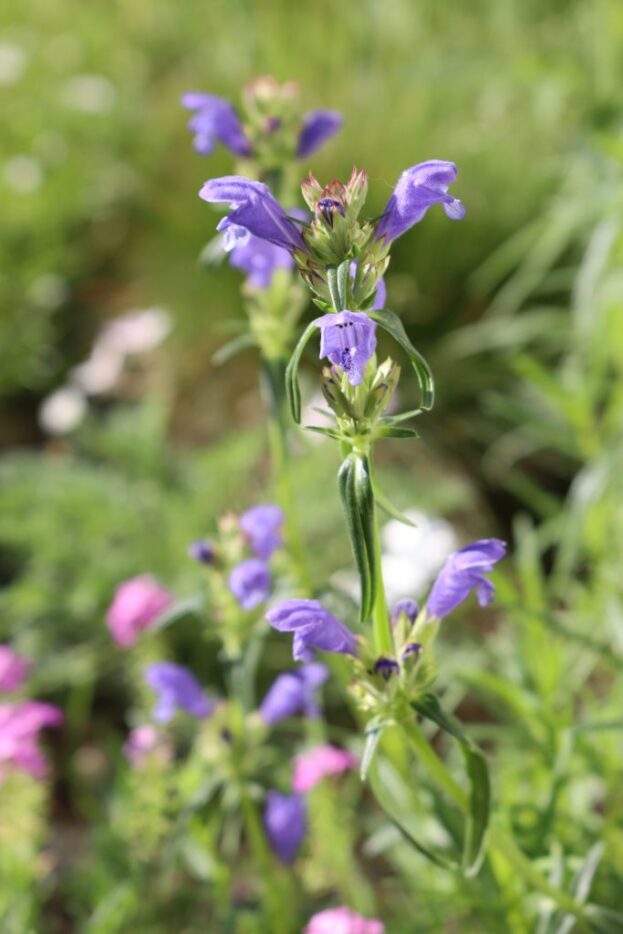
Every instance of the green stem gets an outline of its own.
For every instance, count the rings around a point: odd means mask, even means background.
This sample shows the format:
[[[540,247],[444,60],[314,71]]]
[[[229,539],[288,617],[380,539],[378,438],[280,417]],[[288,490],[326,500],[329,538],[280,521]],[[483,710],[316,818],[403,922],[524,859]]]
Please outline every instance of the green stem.
[[[376,572],[376,594],[372,613],[373,633],[375,648],[379,655],[392,657],[394,653],[394,647],[392,631],[388,610],[383,578],[382,563],[382,558],[377,505],[375,500],[374,505],[374,560]],[[373,484],[374,471],[371,453],[369,461],[370,478]]]
[[[584,906],[578,904],[572,896],[553,885],[536,869],[514,841],[513,837],[500,826],[492,826],[488,832],[489,845],[497,851],[509,862],[528,885],[550,898],[560,910],[574,916],[581,926],[580,930],[591,931]],[[449,771],[430,744],[418,724],[412,721],[407,721],[400,724],[416,754],[440,789],[445,792],[461,811],[467,813],[469,806],[468,796]]]

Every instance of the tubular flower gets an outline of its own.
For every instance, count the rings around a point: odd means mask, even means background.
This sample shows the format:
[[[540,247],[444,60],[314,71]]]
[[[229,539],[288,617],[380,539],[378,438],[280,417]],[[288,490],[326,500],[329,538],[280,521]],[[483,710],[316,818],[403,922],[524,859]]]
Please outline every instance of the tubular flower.
[[[307,829],[306,807],[304,799],[297,795],[285,795],[275,791],[268,791],[264,813],[264,827],[267,839],[272,850],[279,859],[286,864],[291,864],[297,855],[306,833]]]
[[[305,599],[289,599],[274,606],[267,612],[266,617],[272,627],[278,631],[294,633],[293,648],[293,656],[296,661],[310,661],[313,657],[313,649],[342,654],[356,654],[357,640],[347,626],[324,609],[318,601]]]
[[[275,504],[263,504],[251,508],[242,514],[239,521],[240,527],[247,540],[252,551],[259,558],[265,560],[269,559],[275,550],[283,544],[282,530],[284,519],[283,511]]]
[[[271,589],[271,574],[268,565],[260,559],[248,559],[235,566],[228,577],[228,587],[242,608],[248,612],[267,600]]]
[[[29,661],[6,645],[0,645],[0,691],[7,693],[11,693],[21,687],[29,672],[31,666]]]
[[[306,158],[318,149],[329,139],[338,132],[343,123],[342,115],[337,111],[320,109],[307,113],[304,117],[298,140],[297,153],[299,158]]]
[[[145,680],[158,696],[157,704],[153,712],[154,719],[159,722],[167,722],[171,720],[178,709],[182,710],[198,718],[205,718],[210,716],[214,709],[215,703],[205,695],[202,688],[190,670],[181,665],[166,661],[153,663],[146,668],[144,674]]]
[[[405,616],[410,623],[414,623],[419,612],[419,608],[417,602],[408,598],[397,601],[392,610],[391,615],[391,622],[393,626],[397,623],[401,616]]]
[[[202,155],[210,154],[219,142],[236,155],[244,157],[251,155],[251,146],[245,135],[241,122],[233,106],[226,100],[217,96],[198,92],[188,92],[182,96],[181,101],[185,108],[195,112],[188,124],[189,128],[194,134],[193,144],[196,151]]]
[[[36,701],[25,701],[15,704],[0,704],[0,780],[4,777],[5,765],[28,773],[38,780],[45,777],[47,767],[45,758],[38,746],[38,735],[43,728],[59,726],[63,720],[63,712],[58,708],[50,704]]]
[[[442,619],[459,606],[475,588],[478,601],[481,606],[487,606],[493,599],[495,591],[494,585],[484,576],[492,571],[496,562],[503,558],[506,552],[506,543],[498,539],[487,539],[477,541],[466,547],[451,554],[446,561],[433,585],[426,607],[428,616]]]
[[[354,386],[360,385],[363,379],[366,365],[376,350],[376,323],[361,312],[352,312],[347,310],[322,316],[314,322],[321,331],[320,358],[327,357],[333,364],[341,368],[347,375],[349,382]]]
[[[385,930],[384,924],[379,919],[367,919],[347,907],[343,906],[326,910],[316,914],[312,917],[304,930],[303,934],[384,934]]]
[[[279,269],[291,269],[295,265],[288,251],[265,240],[249,235],[248,239],[238,241],[233,247],[229,255],[229,262],[232,267],[239,269],[245,273],[247,283],[251,286],[258,289],[265,289],[270,286],[274,273]]]
[[[150,575],[142,575],[123,582],[117,589],[112,603],[107,612],[107,623],[115,642],[122,648],[128,648],[135,644],[141,632],[150,626],[173,602],[173,594],[160,586],[156,579]]]
[[[300,794],[307,792],[327,776],[340,774],[356,767],[357,759],[349,751],[327,744],[315,747],[297,756],[294,762],[294,772],[292,786],[294,791]]]
[[[304,250],[305,246],[300,232],[296,224],[292,221],[264,183],[247,179],[241,176],[226,176],[219,178],[208,180],[199,192],[199,196],[208,203],[230,203],[230,212],[217,226],[218,230],[225,233],[225,249],[231,249],[238,242],[244,242],[250,234],[284,249],[291,253],[297,250]]]
[[[317,718],[320,714],[315,695],[318,687],[327,680],[329,672],[325,665],[318,663],[310,663],[296,670],[283,673],[276,678],[260,705],[259,713],[264,722],[269,726],[273,726],[282,720],[300,713],[309,718]]]
[[[458,221],[464,217],[465,209],[462,202],[448,193],[448,187],[455,182],[458,174],[454,163],[437,160],[430,160],[407,169],[401,175],[386,206],[385,210],[376,227],[375,238],[391,241],[400,236],[421,220],[432,204],[441,203],[448,218]]]

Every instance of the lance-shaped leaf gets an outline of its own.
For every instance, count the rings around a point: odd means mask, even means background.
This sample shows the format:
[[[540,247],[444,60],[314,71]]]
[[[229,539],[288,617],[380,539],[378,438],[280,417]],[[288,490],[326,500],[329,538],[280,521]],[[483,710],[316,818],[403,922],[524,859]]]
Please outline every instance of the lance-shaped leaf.
[[[229,341],[214,353],[212,359],[212,363],[216,366],[221,366],[228,362],[245,349],[256,346],[256,342],[252,335],[248,334],[241,334]]]
[[[469,781],[469,807],[466,823],[463,848],[462,871],[468,877],[473,877],[478,873],[484,856],[486,830],[488,826],[490,813],[490,786],[488,768],[483,753],[464,733],[458,720],[450,714],[444,711],[436,695],[428,692],[412,703],[412,707],[420,714],[434,723],[454,738],[459,743],[466,765]]]
[[[398,509],[384,493],[380,489],[377,483],[373,480],[373,487],[376,502],[381,509],[391,517],[404,524],[412,527],[416,527],[416,523]]]
[[[301,357],[306,346],[313,333],[317,329],[315,321],[309,324],[301,336],[293,352],[286,369],[285,380],[287,396],[293,419],[296,423],[300,423],[301,413],[301,398],[298,380],[298,371]]]
[[[360,577],[361,591],[360,619],[363,623],[370,617],[376,594],[376,565],[374,555],[374,500],[368,460],[352,451],[343,462],[338,473],[338,484],[352,549]]]
[[[399,317],[392,311],[384,309],[376,311],[367,311],[368,316],[392,336],[408,355],[417,377],[421,393],[421,401],[420,405],[422,410],[430,410],[434,403],[434,381],[429,365],[421,354],[415,349],[410,340]]]

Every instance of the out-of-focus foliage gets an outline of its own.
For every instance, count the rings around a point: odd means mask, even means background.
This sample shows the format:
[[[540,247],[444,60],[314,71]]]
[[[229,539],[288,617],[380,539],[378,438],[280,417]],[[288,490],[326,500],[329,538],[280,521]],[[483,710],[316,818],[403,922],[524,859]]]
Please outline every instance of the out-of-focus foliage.
[[[188,542],[209,532],[218,514],[266,499],[267,468],[264,435],[250,358],[214,370],[209,359],[239,312],[239,276],[229,268],[201,270],[195,260],[214,228],[214,215],[195,195],[203,179],[231,170],[225,153],[202,160],[192,151],[178,95],[193,87],[237,98],[241,84],[263,72],[300,81],[310,106],[336,107],[346,114],[345,129],[310,165],[319,178],[348,175],[353,161],[369,170],[379,211],[399,171],[430,156],[455,160],[468,215],[460,226],[434,215],[396,245],[388,277],[389,305],[401,314],[434,365],[439,405],[421,424],[423,440],[404,450],[386,444],[382,484],[398,505],[449,516],[469,534],[512,533],[514,557],[498,577],[498,614],[485,633],[469,615],[448,624],[442,638],[444,697],[487,751],[494,780],[495,810],[541,873],[589,901],[623,912],[623,803],[620,786],[623,649],[623,449],[623,250],[622,217],[623,8],[617,0],[482,0],[429,5],[404,0],[168,2],[164,0],[26,0],[0,8],[0,102],[5,120],[0,155],[0,393],[10,404],[2,438],[32,438],[35,405],[89,349],[100,319],[132,306],[163,303],[175,317],[166,390],[134,404],[96,406],[70,441],[6,455],[0,467],[0,636],[35,661],[32,689],[65,708],[64,738],[48,743],[57,783],[39,786],[18,775],[0,786],[0,927],[8,932],[79,929],[92,932],[194,930],[255,931],[257,882],[248,852],[236,863],[238,825],[225,832],[219,822],[228,802],[212,800],[199,752],[181,767],[157,762],[147,778],[125,769],[119,750],[130,723],[139,722],[151,702],[140,680],[143,664],[164,654],[193,662],[219,687],[215,641],[204,637],[192,606],[198,573],[186,555]],[[385,918],[389,934],[437,931],[561,934],[580,928],[525,886],[510,864],[493,856],[477,879],[468,881],[425,862],[375,810],[353,776],[340,796],[318,796],[294,910],[309,911],[339,897]],[[314,582],[320,587],[350,562],[334,489],[335,453],[300,443],[293,475]],[[191,603],[175,623],[127,654],[113,647],[103,616],[118,581],[148,571]],[[397,806],[417,816],[417,833],[443,843],[458,836],[452,812],[399,747],[385,778]],[[290,662],[286,645],[275,639],[258,679],[262,687]],[[353,718],[328,691],[329,728],[341,740]],[[620,931],[620,918],[600,918],[594,931]],[[291,752],[288,731],[278,741]]]

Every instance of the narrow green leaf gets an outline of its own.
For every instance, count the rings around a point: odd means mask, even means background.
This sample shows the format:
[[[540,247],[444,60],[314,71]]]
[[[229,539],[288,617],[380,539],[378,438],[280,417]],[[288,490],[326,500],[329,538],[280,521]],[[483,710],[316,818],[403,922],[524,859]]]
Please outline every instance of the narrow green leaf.
[[[229,341],[215,352],[212,357],[212,363],[216,366],[220,366],[226,363],[244,350],[256,345],[254,338],[249,334],[242,334]]]
[[[367,311],[368,316],[375,321],[395,339],[408,355],[419,382],[421,394],[421,409],[430,410],[434,403],[434,382],[432,373],[428,364],[424,358],[412,344],[399,317],[392,311],[385,309],[378,311]]]
[[[361,621],[367,620],[371,613],[375,595],[376,583],[376,572],[373,547],[373,512],[374,504],[369,472],[363,459],[354,453],[350,453],[343,462],[338,473],[338,486],[343,506],[352,549],[359,573],[361,586],[361,598],[360,615]]]
[[[342,440],[342,435],[337,431],[329,428],[325,428],[320,426],[314,426],[304,425],[305,430],[313,432],[329,437],[334,440],[338,441],[338,442]]]
[[[469,801],[469,814],[466,822],[462,863],[463,873],[468,877],[473,877],[479,872],[484,856],[484,843],[490,815],[490,784],[487,764],[484,756],[478,747],[465,735],[459,722],[455,717],[444,711],[437,697],[430,692],[412,702],[412,707],[420,714],[434,723],[457,740],[463,754],[470,784]]]
[[[296,423],[300,423],[301,413],[301,401],[300,390],[298,380],[298,370],[303,352],[308,342],[316,328],[316,324],[313,320],[307,327],[301,336],[294,350],[287,366],[285,376],[286,392],[293,419]]]
[[[416,524],[397,508],[379,488],[377,484],[373,482],[373,486],[376,503],[390,516],[395,519],[404,524],[412,527],[416,527]]]
[[[408,438],[419,437],[418,432],[414,429],[410,428],[392,427],[387,427],[378,433],[387,438]]]
[[[365,782],[375,754],[384,730],[386,726],[382,725],[375,729],[367,730],[363,754],[361,759],[360,768],[360,779]]]

